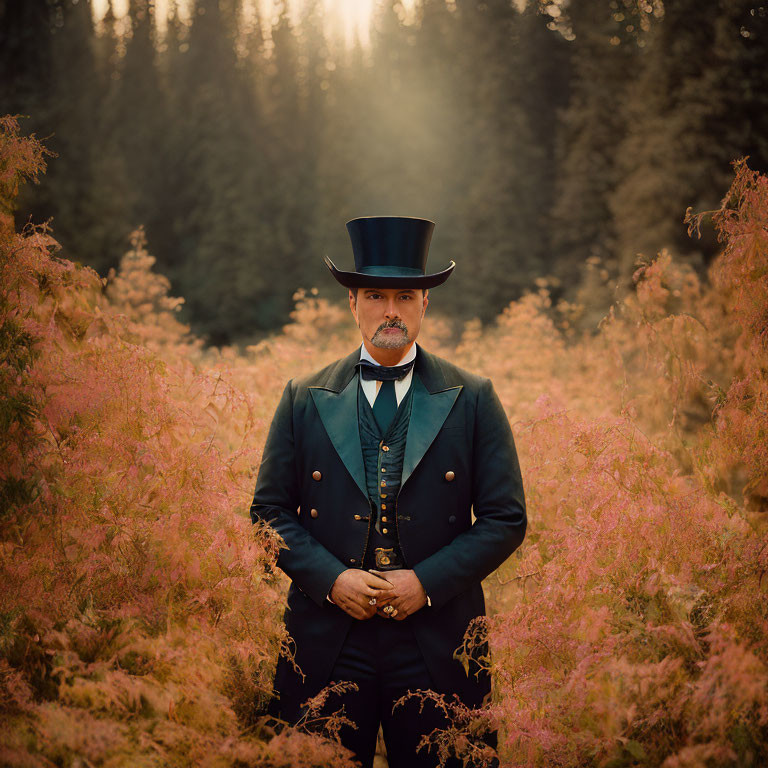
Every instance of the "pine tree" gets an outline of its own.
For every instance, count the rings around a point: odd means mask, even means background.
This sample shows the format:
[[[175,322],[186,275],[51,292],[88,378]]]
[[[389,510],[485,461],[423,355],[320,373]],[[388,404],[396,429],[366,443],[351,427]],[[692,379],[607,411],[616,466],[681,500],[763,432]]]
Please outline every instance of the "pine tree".
[[[318,153],[318,176],[321,186],[316,203],[316,213],[311,266],[312,284],[321,288],[331,297],[343,296],[338,285],[319,260],[326,254],[342,269],[349,268],[352,263],[352,253],[345,225],[346,221],[361,215],[371,215],[374,211],[364,200],[363,188],[370,173],[368,166],[371,142],[367,132],[369,128],[368,106],[370,101],[370,63],[357,35],[347,49],[344,39],[338,39],[331,43],[331,67],[326,76],[327,88],[324,92],[325,121],[314,128],[321,134],[321,144]]]
[[[109,0],[106,13],[97,27],[93,46],[96,72],[99,84],[100,102],[94,114],[93,142],[91,146],[91,181],[88,191],[87,209],[89,213],[88,236],[91,242],[91,257],[83,260],[103,274],[118,264],[128,242],[133,223],[133,210],[137,192],[132,189],[126,155],[121,144],[122,136],[115,119],[116,101],[120,94],[121,38],[118,29],[121,23],[115,16],[111,0]]]
[[[172,176],[168,164],[171,153],[169,125],[171,121],[157,63],[156,25],[153,5],[147,0],[131,0],[129,10],[131,30],[112,100],[110,117],[113,135],[122,157],[127,175],[127,184],[132,194],[129,216],[134,226],[144,226],[153,251],[160,254],[159,263],[161,270],[171,266],[174,247],[173,234],[169,225],[173,215],[174,204],[168,179]]]
[[[48,130],[47,118],[50,107],[55,64],[52,49],[55,6],[51,0],[26,0],[22,2],[10,2],[6,0],[0,4],[0,99],[4,112],[26,114],[33,120],[25,128],[35,131],[39,125]]]
[[[108,262],[102,249],[103,243],[93,235],[99,229],[102,201],[97,195],[96,164],[104,80],[99,69],[95,51],[95,33],[90,0],[61,0],[53,8],[53,21],[49,43],[52,67],[44,104],[39,104],[41,111],[34,121],[43,120],[44,135],[51,135],[46,146],[58,155],[51,162],[41,189],[26,190],[34,196],[27,209],[36,218],[53,217],[53,228],[67,258],[100,268]]]
[[[550,28],[548,14],[540,12],[534,3],[528,3],[521,13],[518,23],[519,67],[519,85],[516,92],[516,99],[527,118],[531,135],[539,151],[525,155],[525,167],[522,177],[531,199],[531,205],[535,212],[537,248],[537,260],[533,268],[538,276],[549,275],[554,298],[562,293],[562,283],[556,276],[557,264],[554,257],[549,217],[555,202],[556,184],[559,169],[556,162],[556,149],[558,137],[559,115],[567,106],[572,84],[570,56],[574,47],[563,36]]]
[[[609,199],[621,177],[617,164],[616,147],[626,133],[625,90],[633,75],[639,51],[637,27],[628,29],[623,15],[613,11],[601,0],[585,0],[569,9],[567,32],[572,48],[572,77],[569,102],[560,122],[556,152],[557,179],[555,187],[555,202],[551,217],[552,239],[556,262],[556,274],[566,287],[564,297],[573,300],[584,275],[591,265],[600,264],[614,276],[619,272],[615,256],[615,230]]]
[[[456,3],[456,63],[451,79],[457,117],[453,156],[458,170],[455,209],[462,222],[463,232],[455,232],[454,237],[462,249],[455,257],[459,265],[451,290],[460,312],[490,319],[504,306],[529,288],[540,271],[546,244],[541,239],[542,206],[538,174],[545,161],[545,147],[533,133],[531,118],[525,107],[528,89],[524,74],[526,62],[521,37],[522,24],[519,12],[506,0],[478,3],[464,0]]]
[[[746,0],[714,3],[705,15],[695,0],[666,0],[664,20],[653,27],[642,55],[639,77],[631,85],[627,107],[627,135],[617,151],[620,181],[610,201],[617,233],[617,251],[625,284],[631,285],[631,274],[639,252],[652,258],[663,246],[702,269],[719,249],[712,229],[702,228],[702,240],[690,240],[684,218],[687,206],[706,211],[716,208],[732,175],[731,161],[745,154],[753,155],[751,163],[757,169],[768,166],[768,14],[761,14]]]
[[[53,101],[55,69],[53,46],[53,32],[55,21],[55,7],[50,0],[30,0],[26,2],[0,2],[0,102],[3,112],[22,116],[22,130],[44,138],[50,137],[53,132]],[[20,228],[30,215],[38,222],[53,216],[55,203],[45,177],[40,184],[23,186],[17,200],[17,224]]]
[[[264,325],[264,301],[270,276],[257,267],[263,263],[258,241],[254,239],[254,223],[264,211],[254,210],[252,173],[259,148],[254,145],[248,131],[254,120],[253,93],[238,62],[234,46],[237,29],[233,8],[215,0],[198,0],[193,10],[193,20],[188,39],[188,49],[179,63],[179,77],[171,99],[173,114],[184,114],[184,120],[175,120],[172,144],[173,187],[175,198],[174,234],[175,238],[174,270],[170,275],[175,288],[187,300],[188,314],[197,332],[205,333],[213,344],[229,343],[233,336]]]

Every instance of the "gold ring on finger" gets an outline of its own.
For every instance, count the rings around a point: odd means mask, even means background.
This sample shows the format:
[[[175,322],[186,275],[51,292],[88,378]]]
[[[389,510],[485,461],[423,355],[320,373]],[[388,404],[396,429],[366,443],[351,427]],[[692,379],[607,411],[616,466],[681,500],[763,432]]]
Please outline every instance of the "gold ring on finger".
[[[369,599],[369,605],[376,605],[377,601],[376,597],[373,597]]]
[[[393,618],[398,614],[398,610],[397,609],[393,609],[390,613],[390,617]]]
[[[394,609],[392,605],[388,605],[383,608],[383,612],[389,615],[393,613],[393,611],[397,611]]]

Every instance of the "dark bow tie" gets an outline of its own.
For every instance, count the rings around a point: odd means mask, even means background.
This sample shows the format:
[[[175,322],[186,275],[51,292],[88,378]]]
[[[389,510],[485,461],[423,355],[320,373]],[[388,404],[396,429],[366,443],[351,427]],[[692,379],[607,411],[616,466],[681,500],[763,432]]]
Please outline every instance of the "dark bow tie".
[[[407,375],[414,365],[415,359],[407,363],[397,366],[390,366],[376,365],[366,360],[360,360],[357,365],[364,380],[369,380],[374,379],[383,381],[400,379]]]

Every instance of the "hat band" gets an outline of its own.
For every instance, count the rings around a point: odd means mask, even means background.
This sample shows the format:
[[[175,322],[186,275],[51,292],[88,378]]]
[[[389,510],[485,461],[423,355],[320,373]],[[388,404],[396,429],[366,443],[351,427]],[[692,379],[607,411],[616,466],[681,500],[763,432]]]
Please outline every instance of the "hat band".
[[[424,276],[424,271],[415,268],[386,265],[379,266],[373,265],[362,267],[356,271],[360,273],[375,276],[402,276],[406,277],[415,276]]]

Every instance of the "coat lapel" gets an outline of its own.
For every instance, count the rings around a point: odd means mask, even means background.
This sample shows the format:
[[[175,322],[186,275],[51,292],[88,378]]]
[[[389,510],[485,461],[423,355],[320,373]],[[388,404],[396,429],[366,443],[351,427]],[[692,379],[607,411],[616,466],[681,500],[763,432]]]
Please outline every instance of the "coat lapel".
[[[368,497],[359,429],[357,407],[357,391],[358,381],[354,367],[359,358],[359,349],[341,361],[329,377],[326,385],[310,386],[309,389],[314,403],[327,434],[344,465],[363,494]]]
[[[323,383],[308,387],[323,425],[336,451],[361,492],[368,497],[357,412],[358,382],[355,366],[359,359],[359,348],[332,368]],[[461,384],[452,386],[435,357],[419,346],[412,380],[413,394],[412,411],[406,441],[401,488],[413,473],[445,422],[462,388]]]
[[[411,417],[408,429],[401,481],[401,489],[412,474],[438,434],[461,390],[461,385],[433,393],[429,392],[418,374],[414,374],[412,385],[414,389]]]
[[[401,489],[412,474],[438,434],[450,412],[462,388],[462,385],[451,386],[444,373],[434,357],[419,347],[412,384],[413,390],[413,399],[411,417],[408,430],[401,482]]]

